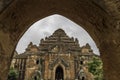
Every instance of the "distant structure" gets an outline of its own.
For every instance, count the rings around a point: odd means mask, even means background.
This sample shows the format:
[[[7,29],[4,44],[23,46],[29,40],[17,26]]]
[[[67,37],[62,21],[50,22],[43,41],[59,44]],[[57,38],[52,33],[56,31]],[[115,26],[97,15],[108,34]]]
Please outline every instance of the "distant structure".
[[[26,49],[26,50],[24,53],[20,54],[15,54],[14,58],[13,59],[12,64],[11,66],[15,68],[19,71],[19,76],[18,80],[94,80],[93,77],[93,75],[89,72],[88,71],[88,66],[87,64],[90,60],[91,62],[92,57],[95,55],[89,44],[84,45],[86,46],[80,47],[79,44],[78,39],[74,39],[72,36],[72,38],[68,37],[64,31],[65,30],[59,29],[58,28],[51,36],[44,38],[46,39],[41,39],[39,46],[33,45],[33,44],[31,41],[30,43]]]

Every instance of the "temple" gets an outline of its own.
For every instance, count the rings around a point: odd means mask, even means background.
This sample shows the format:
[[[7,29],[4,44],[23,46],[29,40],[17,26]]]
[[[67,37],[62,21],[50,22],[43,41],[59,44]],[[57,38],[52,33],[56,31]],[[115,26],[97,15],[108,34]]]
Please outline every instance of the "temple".
[[[80,47],[78,39],[76,38],[71,37],[71,38],[66,34],[64,30],[60,29],[57,29],[51,36],[44,38],[46,39],[41,39],[40,42],[39,46],[34,45],[31,41],[30,43],[26,49],[26,50],[24,53],[20,54],[15,54],[14,58],[13,59],[12,64],[11,66],[17,69],[19,73],[19,79],[17,80],[94,80],[93,77],[92,72],[91,74],[88,70],[88,66],[87,64],[95,54],[94,55],[93,51],[88,43],[84,46]]]

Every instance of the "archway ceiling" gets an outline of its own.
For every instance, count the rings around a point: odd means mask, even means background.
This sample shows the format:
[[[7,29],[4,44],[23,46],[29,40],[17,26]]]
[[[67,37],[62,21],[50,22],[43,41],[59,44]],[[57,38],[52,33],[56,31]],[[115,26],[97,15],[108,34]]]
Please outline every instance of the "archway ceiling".
[[[102,23],[104,17],[107,20],[112,17],[110,15],[114,16],[115,20],[116,18],[115,14],[116,15],[120,13],[118,13],[118,8],[115,6],[116,12],[114,12],[114,14],[108,12],[111,12],[113,8],[109,8],[111,5],[108,4],[110,3],[114,5],[112,6],[117,5],[118,2],[119,4],[119,1],[115,3],[116,0],[81,0],[61,0],[60,2],[55,0],[44,0],[46,1],[40,0],[21,0],[15,0],[8,6],[10,7],[5,8],[5,10],[1,13],[0,17],[0,21],[1,23],[4,27],[5,31],[9,32],[12,36],[13,35],[17,36],[20,35],[22,31],[24,33],[28,28],[29,26],[38,20],[50,15],[55,14],[57,14],[56,13],[64,16],[72,20],[82,26],[86,26],[87,27],[83,27],[91,34],[94,40],[94,33],[91,32],[94,32],[95,26],[93,30],[94,31],[89,31],[88,27],[89,28],[93,29],[93,26],[87,26],[91,24],[88,23],[95,25],[96,22],[97,24]],[[110,23],[114,21],[108,22],[110,21],[106,22],[109,24]],[[103,26],[104,25],[100,24],[99,26]],[[19,35],[14,35],[17,33]],[[119,18],[119,16],[116,17]],[[14,39],[15,40],[18,38]],[[108,24],[107,26],[109,26]],[[24,29],[25,31],[23,31]],[[107,19],[106,18],[107,16]]]
[[[92,1],[104,10],[117,19],[120,19],[120,0],[91,0],[88,2]],[[7,8],[8,7],[10,7],[8,6],[14,2],[15,1],[9,0],[1,0],[0,3],[0,12],[1,12]],[[119,16],[119,17],[118,18],[118,16]]]

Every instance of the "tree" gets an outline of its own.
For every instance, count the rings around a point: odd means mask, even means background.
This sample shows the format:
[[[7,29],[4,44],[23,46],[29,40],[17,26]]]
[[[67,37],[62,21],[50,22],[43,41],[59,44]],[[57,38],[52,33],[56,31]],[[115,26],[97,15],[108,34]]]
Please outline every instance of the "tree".
[[[15,68],[10,68],[8,76],[8,79],[6,80],[17,80],[18,76],[18,74],[17,70],[13,69]]]
[[[88,64],[88,68],[89,72],[90,72],[94,75],[94,79],[97,80],[103,80],[103,71],[102,67],[103,69],[103,64],[100,58],[95,56],[94,56],[90,62]]]

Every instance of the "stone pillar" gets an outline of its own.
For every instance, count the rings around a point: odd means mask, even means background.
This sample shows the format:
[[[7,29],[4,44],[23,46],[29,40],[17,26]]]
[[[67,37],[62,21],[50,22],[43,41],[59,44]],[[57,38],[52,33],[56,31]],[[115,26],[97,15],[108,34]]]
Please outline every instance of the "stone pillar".
[[[9,71],[10,62],[10,58],[9,57],[4,55],[0,55],[0,80],[7,80],[7,76]]]
[[[22,67],[22,71],[23,75],[22,73],[22,79],[24,80],[25,79],[25,75],[26,65],[26,59],[23,59]]]
[[[22,59],[19,59],[19,73],[18,80],[19,80],[23,79],[21,78],[22,76],[22,70],[21,72],[22,64]]]
[[[70,75],[71,77],[70,72],[69,68],[66,68],[66,80],[70,80]]]
[[[103,65],[104,73],[105,80],[119,80],[120,78],[120,44],[113,40],[114,41],[110,40],[109,41],[105,40],[107,41],[103,41],[100,46],[101,57],[103,61]]]
[[[48,77],[49,73],[48,75],[49,68],[48,70],[49,66],[49,60],[45,59],[45,67],[44,78],[47,79],[48,79],[49,75]]]
[[[0,30],[0,76],[0,80],[7,80],[7,76],[9,71],[9,68],[11,63],[12,57],[11,59],[12,55],[11,57],[12,53],[12,50],[13,46],[9,45],[9,46],[7,45],[11,43],[9,41],[9,37],[7,34],[6,36],[4,32],[3,34]],[[3,35],[3,38],[1,38],[2,37]]]

